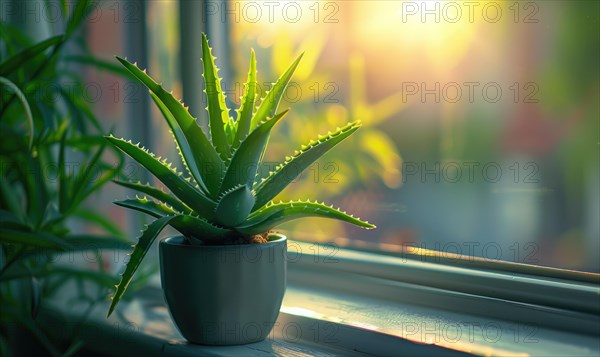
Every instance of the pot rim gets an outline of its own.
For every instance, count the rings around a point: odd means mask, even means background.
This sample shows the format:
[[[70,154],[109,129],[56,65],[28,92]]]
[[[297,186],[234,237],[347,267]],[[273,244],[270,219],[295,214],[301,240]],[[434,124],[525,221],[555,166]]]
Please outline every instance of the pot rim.
[[[278,233],[270,233],[269,236],[275,236],[280,238],[274,240],[270,240],[266,243],[254,244],[239,244],[217,245],[205,245],[183,244],[174,240],[181,238],[186,239],[183,235],[170,236],[160,241],[160,244],[163,244],[173,246],[181,246],[186,248],[195,249],[207,249],[244,248],[242,247],[264,248],[268,247],[274,244],[285,242],[287,238],[284,234]]]

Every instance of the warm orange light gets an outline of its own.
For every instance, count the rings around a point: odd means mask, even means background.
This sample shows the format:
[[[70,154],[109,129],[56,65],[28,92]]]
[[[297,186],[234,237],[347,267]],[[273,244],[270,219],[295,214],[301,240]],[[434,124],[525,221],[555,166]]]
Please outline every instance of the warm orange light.
[[[421,61],[425,59],[429,67],[436,72],[446,71],[452,68],[464,57],[478,32],[480,19],[476,8],[465,7],[462,2],[450,1],[379,1],[375,7],[372,3],[364,2],[356,3],[355,13],[361,17],[361,25],[356,27],[356,36],[361,46],[366,46],[379,51],[385,51],[389,53],[388,58],[410,65],[410,60],[417,58]],[[419,53],[418,57],[408,55]]]

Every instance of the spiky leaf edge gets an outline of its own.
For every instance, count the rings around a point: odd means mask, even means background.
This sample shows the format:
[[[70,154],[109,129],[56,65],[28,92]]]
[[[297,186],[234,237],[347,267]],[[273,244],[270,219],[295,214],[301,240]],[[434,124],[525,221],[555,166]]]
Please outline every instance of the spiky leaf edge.
[[[241,98],[241,104],[238,111],[237,122],[237,128],[234,142],[232,147],[237,148],[242,140],[249,134],[250,130],[256,97],[256,89],[257,85],[256,76],[257,71],[256,68],[256,59],[254,50],[251,50],[251,55],[248,76],[243,95]]]
[[[352,216],[340,210],[324,204],[325,203],[306,201],[293,201],[274,203],[270,203],[263,208],[251,214],[245,222],[235,229],[239,232],[250,235],[262,233],[267,231],[278,225],[291,220],[307,217],[316,217],[336,219],[359,226],[360,227],[370,229],[375,228],[375,226]]]
[[[286,110],[262,122],[241,143],[238,149],[234,152],[231,160],[228,165],[227,171],[220,189],[221,194],[239,185],[246,185],[251,189],[254,182],[262,154],[269,138],[270,132],[274,125],[286,115],[289,110]]]
[[[150,94],[157,107],[158,107],[169,126],[175,142],[176,147],[184,165],[188,172],[193,177],[200,188],[206,194],[211,195],[198,168],[197,159],[194,155],[191,148],[188,143],[183,131],[171,113],[161,100],[151,91],[149,91]]]
[[[167,92],[163,87],[155,82],[147,73],[125,59],[116,57],[127,70],[128,70],[153,93],[160,99],[173,116],[184,133],[187,142],[194,154],[193,159],[200,171],[205,184],[214,197],[218,196],[218,189],[224,174],[224,164],[220,156],[201,128],[197,125],[196,120],[182,103],[174,98],[172,93]]]
[[[134,274],[154,241],[159,234],[174,217],[172,216],[166,216],[156,220],[146,227],[143,231],[136,244],[124,271],[119,282],[115,287],[116,289],[111,302],[107,316],[108,318],[110,316],[121,299],[132,279]]]
[[[202,218],[196,216],[183,213],[177,211],[172,207],[162,202],[157,202],[150,200],[146,197],[137,197],[134,199],[129,199],[113,202],[117,205],[148,214],[156,218],[160,218],[166,216],[173,216],[177,217],[168,224],[188,238],[191,244],[197,244],[196,240],[213,244],[219,239],[229,234],[231,230],[224,228],[218,227]]]
[[[115,137],[111,135],[106,137],[111,143],[131,157],[147,169],[164,184],[171,192],[199,214],[209,219],[211,218],[215,207],[215,202],[205,196],[202,192],[191,185],[189,180],[183,179],[179,173],[169,164],[165,160],[161,161],[155,157],[155,155],[129,141]]]
[[[183,213],[189,214],[193,213],[191,209],[177,198],[165,192],[158,188],[151,186],[147,184],[145,185],[140,182],[123,181],[117,180],[112,181],[117,184],[137,191],[150,196],[171,206],[176,210]]]
[[[307,145],[303,145],[300,151],[296,151],[291,157],[287,157],[283,164],[280,165],[258,184],[254,187],[256,194],[256,201],[253,210],[255,211],[259,209],[287,187],[298,175],[314,162],[358,129],[361,125],[361,121],[356,121],[350,123],[343,127],[338,129],[333,133],[329,133],[325,136],[320,136],[315,140],[311,140]]]
[[[296,58],[296,59],[278,79],[273,85],[270,91],[267,92],[263,98],[252,119],[251,128],[255,128],[257,126],[268,117],[272,117],[276,112],[280,101],[291,78],[304,54],[304,52]]]
[[[213,145],[221,155],[222,160],[227,159],[230,154],[230,148],[226,134],[225,127],[229,122],[229,114],[226,106],[224,93],[223,93],[218,75],[218,69],[215,64],[215,58],[212,54],[212,49],[210,48],[206,34],[202,33],[202,50],[203,76],[205,84],[205,92],[207,96],[207,108],[209,119],[209,123],[212,141]]]

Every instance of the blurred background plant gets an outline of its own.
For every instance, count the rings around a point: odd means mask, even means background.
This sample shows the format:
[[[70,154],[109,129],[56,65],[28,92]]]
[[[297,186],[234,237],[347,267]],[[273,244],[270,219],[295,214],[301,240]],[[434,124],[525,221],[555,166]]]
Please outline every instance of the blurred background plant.
[[[356,201],[378,201],[377,195],[371,190],[381,186],[392,189],[400,187],[402,160],[398,148],[389,134],[382,130],[382,124],[399,114],[406,106],[399,91],[374,100],[369,97],[368,92],[364,56],[357,51],[347,57],[341,69],[333,73],[317,66],[329,37],[315,31],[298,38],[284,28],[272,34],[273,41],[268,48],[257,48],[271,62],[267,65],[261,65],[259,72],[259,88],[263,91],[269,90],[271,84],[263,80],[274,78],[285,69],[285,63],[301,52],[305,53],[304,60],[299,67],[282,102],[282,108],[288,106],[298,109],[294,119],[282,124],[273,134],[270,150],[266,152],[265,165],[260,172],[264,177],[269,171],[268,163],[276,163],[289,145],[302,145],[311,140],[310,133],[326,134],[331,128],[342,126],[348,121],[360,119],[363,124],[360,135],[348,138],[346,148],[337,152],[331,152],[313,164],[281,194],[280,198],[286,200],[292,197],[304,197],[310,193],[339,204],[345,203],[364,211]],[[314,225],[303,222],[290,222],[282,226],[284,230],[293,231],[295,236],[310,231],[310,240],[328,241],[333,237],[347,236],[352,227],[346,227],[338,222],[310,220]],[[243,47],[264,35],[261,31],[245,32],[247,42],[240,43]],[[234,52],[235,67],[238,68],[245,59],[241,55],[245,49]],[[244,78],[240,76],[234,83],[243,83]],[[239,101],[239,95],[232,95],[230,99]],[[341,87],[340,76],[345,78],[345,84]],[[240,90],[238,85],[231,90]],[[312,229],[306,230],[307,225]]]
[[[45,300],[67,284],[77,290],[76,299],[92,307],[98,302],[106,300],[108,289],[115,284],[115,277],[101,250],[130,250],[130,245],[118,225],[97,210],[96,201],[100,188],[119,173],[124,164],[124,157],[116,150],[107,150],[103,135],[108,131],[96,117],[90,100],[85,95],[84,73],[86,67],[109,71],[122,76],[125,72],[117,66],[94,57],[88,49],[81,28],[92,7],[90,1],[80,1],[74,4],[61,1],[62,21],[53,22],[50,33],[62,33],[42,41],[34,41],[36,28],[19,26],[19,22],[4,18],[0,25],[0,128],[2,135],[0,148],[0,356],[32,354],[32,337],[48,355],[73,354],[82,346],[75,336],[63,336],[69,345],[48,338],[44,329],[52,328],[36,318]],[[149,275],[142,273],[141,280]]]
[[[378,224],[378,232],[362,232],[327,222],[307,222],[286,227],[295,239],[326,241],[392,254],[403,249],[423,248],[515,262],[599,272],[600,226],[596,217],[600,213],[598,132],[599,60],[598,2],[539,1],[478,3],[474,15],[469,17],[466,4],[444,0],[423,2],[401,1],[346,1],[282,3],[271,12],[267,8],[229,0],[230,12],[214,11],[227,22],[233,73],[243,79],[244,52],[253,47],[262,58],[271,54],[272,63],[258,68],[259,78],[268,78],[268,72],[300,51],[306,51],[306,59],[284,97],[296,108],[285,128],[271,138],[275,142],[302,140],[303,129],[329,125],[338,121],[362,119],[366,128],[342,149],[325,157],[281,196],[320,191],[320,195]],[[492,18],[480,10],[495,7],[499,16]],[[273,149],[271,158],[279,158],[287,152]],[[250,11],[257,7],[263,10],[261,14]],[[314,73],[304,78],[302,71]]]

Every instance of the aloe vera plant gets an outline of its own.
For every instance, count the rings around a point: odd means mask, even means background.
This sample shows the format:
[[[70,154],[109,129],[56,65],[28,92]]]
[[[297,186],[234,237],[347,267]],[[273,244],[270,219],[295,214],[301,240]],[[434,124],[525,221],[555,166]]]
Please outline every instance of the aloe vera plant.
[[[168,162],[136,144],[110,135],[106,138],[115,146],[137,161],[162,182],[171,193],[143,183],[116,181],[117,183],[140,192],[145,196],[114,202],[118,205],[146,213],[157,218],[143,230],[114,294],[108,315],[112,313],[128,286],[134,273],[151,245],[163,228],[169,225],[181,232],[190,244],[206,244],[213,245],[264,241],[273,227],[290,220],[311,216],[337,219],[369,229],[375,226],[327,205],[314,201],[272,202],[274,198],[306,168],[325,153],[356,131],[362,124],[357,120],[325,135],[320,135],[289,156],[265,178],[259,180],[257,174],[272,128],[287,114],[288,110],[277,112],[279,102],[303,55],[298,57],[279,78],[256,107],[256,59],[252,50],[247,81],[236,119],[230,117],[213,55],[207,39],[203,33],[202,44],[203,77],[205,82],[210,135],[205,134],[183,104],[153,80],[147,73],[125,59],[117,57],[123,66],[149,89],[150,94],[169,125],[185,168],[183,172],[179,171]]]

